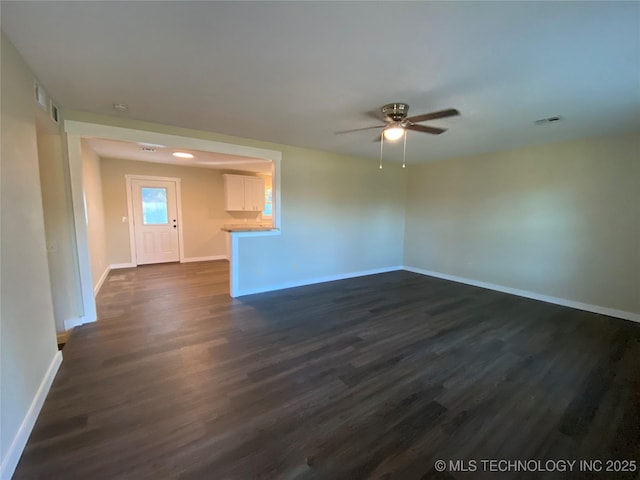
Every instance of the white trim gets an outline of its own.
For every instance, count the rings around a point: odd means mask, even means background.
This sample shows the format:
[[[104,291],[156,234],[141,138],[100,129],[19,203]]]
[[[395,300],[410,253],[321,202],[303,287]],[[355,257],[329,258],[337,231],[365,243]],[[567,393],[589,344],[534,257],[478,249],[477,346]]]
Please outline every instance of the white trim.
[[[98,294],[107,277],[110,272],[111,268],[112,267],[108,266],[107,267],[98,281],[98,282],[94,288],[94,295]]]
[[[110,267],[111,270],[119,269],[132,268],[136,267],[137,265],[133,263],[129,262],[130,263],[125,263],[111,264]]]
[[[236,284],[236,289],[231,296],[235,298],[241,296],[278,290],[302,286],[308,285],[335,281],[364,276],[391,272],[394,271],[403,270],[403,266],[392,266],[368,270],[332,275],[310,279],[301,280],[268,286],[242,290],[238,289]]]
[[[81,137],[77,135],[67,135],[65,140],[68,156],[69,176],[74,223],[78,265],[78,272],[80,279],[82,310],[79,314],[84,321],[79,324],[95,321],[97,317],[91,267],[87,227],[87,222],[82,166],[82,154]],[[65,319],[65,328],[68,321]]]
[[[130,265],[134,267],[137,266],[136,251],[136,245],[134,225],[134,217],[133,208],[131,178],[128,178],[125,174],[126,194],[127,198],[128,226],[129,237],[130,251]]]
[[[86,323],[90,323],[96,320],[94,319],[85,321],[85,317],[74,317],[76,318],[71,318],[65,319],[63,323],[64,323],[65,331],[69,331],[75,327],[80,326]]]
[[[184,257],[184,247],[182,217],[181,180],[181,178],[176,177],[149,176],[132,174],[125,174],[126,189],[127,197],[128,220],[130,247],[130,256],[133,266],[137,266],[137,258],[133,209],[133,198],[132,182],[133,180],[173,182],[175,184],[177,216],[178,224],[178,236],[179,258],[180,263],[183,263]]]
[[[181,263],[201,262],[203,261],[224,260],[228,260],[227,256],[225,255],[213,255],[213,256],[191,257],[181,259]]]
[[[184,136],[120,127],[69,120],[64,120],[64,131],[69,134],[90,137],[94,136],[107,139],[136,142],[152,143],[163,145],[169,145],[175,148],[180,148],[209,151],[245,157],[256,158],[266,160],[281,160],[283,152],[235,144]],[[237,142],[245,139],[238,138]]]
[[[125,178],[132,180],[136,179],[140,180],[163,181],[172,181],[177,183],[182,181],[180,177],[175,177],[153,176],[133,174],[125,174]]]
[[[62,355],[60,351],[56,351],[34,397],[28,410],[2,461],[0,468],[0,479],[10,479],[15,471],[16,468],[42,407],[57,372],[62,362]]]
[[[489,283],[442,273],[408,266],[404,266],[403,269],[411,272],[466,284],[488,289],[545,302],[573,308],[632,321],[640,322],[640,314],[575,301],[546,295],[499,285]]]
[[[279,231],[281,228],[282,210],[281,193],[281,159],[274,159],[272,166],[272,213],[271,218],[273,227]]]
[[[184,250],[183,224],[182,207],[181,183],[181,179],[177,178],[175,182],[176,193],[177,207],[178,231],[179,255],[179,261],[182,262],[185,257]]]

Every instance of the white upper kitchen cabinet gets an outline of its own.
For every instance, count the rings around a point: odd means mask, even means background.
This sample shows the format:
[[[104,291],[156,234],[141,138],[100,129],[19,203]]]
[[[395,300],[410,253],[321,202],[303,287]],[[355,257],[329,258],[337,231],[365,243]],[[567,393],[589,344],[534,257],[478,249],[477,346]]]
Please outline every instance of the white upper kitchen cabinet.
[[[229,174],[224,174],[225,202],[225,210],[230,211],[249,211],[260,212],[264,210],[265,194],[265,184],[264,179],[260,177]]]
[[[245,211],[244,176],[225,174],[223,175],[224,179],[225,201],[225,210],[230,211]]]
[[[261,212],[264,210],[265,194],[265,183],[263,178],[259,177],[253,177],[247,176],[244,180],[245,204],[247,210],[257,211]]]

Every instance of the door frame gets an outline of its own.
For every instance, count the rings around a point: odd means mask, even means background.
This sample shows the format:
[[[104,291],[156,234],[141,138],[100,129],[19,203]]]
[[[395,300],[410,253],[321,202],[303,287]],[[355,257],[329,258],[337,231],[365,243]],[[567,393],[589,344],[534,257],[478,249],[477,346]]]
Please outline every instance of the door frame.
[[[130,249],[131,266],[134,267],[138,265],[137,258],[137,251],[135,235],[135,230],[133,210],[133,199],[132,180],[175,182],[178,231],[178,239],[179,259],[180,263],[184,263],[184,248],[183,235],[182,212],[181,187],[181,178],[174,177],[149,176],[133,174],[125,174],[129,233]]]

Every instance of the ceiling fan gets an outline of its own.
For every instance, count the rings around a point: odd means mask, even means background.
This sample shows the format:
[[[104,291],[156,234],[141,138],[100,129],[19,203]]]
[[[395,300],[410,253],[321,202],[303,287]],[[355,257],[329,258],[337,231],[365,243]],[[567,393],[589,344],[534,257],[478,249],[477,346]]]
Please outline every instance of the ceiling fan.
[[[402,137],[405,133],[408,130],[438,135],[443,133],[447,130],[445,129],[417,124],[426,121],[460,115],[458,110],[454,109],[450,109],[439,111],[408,117],[409,105],[405,103],[390,103],[382,107],[380,111],[383,119],[386,123],[382,125],[375,126],[336,132],[338,134],[348,133],[365,130],[381,128],[385,139],[393,141]]]

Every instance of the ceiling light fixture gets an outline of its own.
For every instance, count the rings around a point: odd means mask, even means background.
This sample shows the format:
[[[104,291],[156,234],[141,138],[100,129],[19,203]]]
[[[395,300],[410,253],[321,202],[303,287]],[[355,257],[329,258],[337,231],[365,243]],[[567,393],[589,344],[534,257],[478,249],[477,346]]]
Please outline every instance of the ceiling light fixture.
[[[400,139],[404,135],[405,131],[404,127],[400,125],[396,124],[388,127],[383,130],[384,136],[386,140],[393,141]]]
[[[380,138],[380,154],[379,169],[383,169],[383,153],[384,139],[389,138],[387,135],[387,130],[400,130],[400,136],[395,137],[396,132],[392,133],[392,141],[403,137],[403,147],[402,168],[406,168],[406,148],[407,130],[401,127],[391,127],[393,128],[382,130]]]
[[[180,158],[189,159],[194,158],[194,155],[190,153],[184,152],[175,152],[174,151],[173,156]]]

